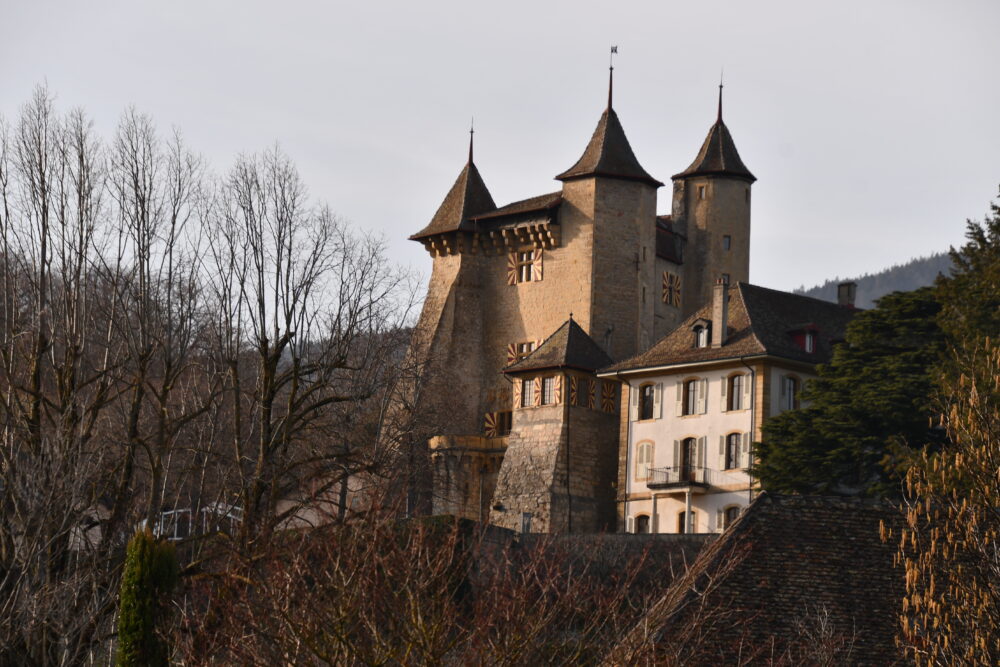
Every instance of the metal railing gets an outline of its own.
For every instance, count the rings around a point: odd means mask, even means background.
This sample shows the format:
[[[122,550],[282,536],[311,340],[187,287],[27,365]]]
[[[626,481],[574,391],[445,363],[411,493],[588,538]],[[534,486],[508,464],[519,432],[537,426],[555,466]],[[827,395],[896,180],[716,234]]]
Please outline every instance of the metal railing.
[[[738,482],[738,478],[727,472],[698,466],[676,466],[663,468],[650,468],[646,483],[647,487],[692,485],[705,486],[719,486],[728,485]]]

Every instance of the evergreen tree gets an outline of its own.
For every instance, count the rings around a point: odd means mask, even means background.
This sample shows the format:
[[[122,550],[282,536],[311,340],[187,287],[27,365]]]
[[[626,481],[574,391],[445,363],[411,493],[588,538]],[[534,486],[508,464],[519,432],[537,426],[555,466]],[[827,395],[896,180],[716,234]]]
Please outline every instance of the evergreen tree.
[[[163,614],[164,600],[177,583],[179,572],[174,546],[168,542],[156,540],[148,529],[139,532],[129,541],[120,592],[117,658],[116,664],[120,667],[168,665],[169,659],[169,647],[156,636],[156,626]]]
[[[912,449],[942,442],[943,432],[930,424],[935,411],[932,398],[937,376],[936,366],[945,349],[945,337],[936,320],[941,307],[932,288],[928,287],[910,292],[897,292],[881,298],[875,309],[859,313],[847,328],[845,344],[837,346],[830,364],[818,367],[818,378],[808,383],[801,397],[808,407],[783,413],[765,423],[759,451],[760,462],[756,472],[764,488],[778,492],[880,495],[900,494],[900,479]]]

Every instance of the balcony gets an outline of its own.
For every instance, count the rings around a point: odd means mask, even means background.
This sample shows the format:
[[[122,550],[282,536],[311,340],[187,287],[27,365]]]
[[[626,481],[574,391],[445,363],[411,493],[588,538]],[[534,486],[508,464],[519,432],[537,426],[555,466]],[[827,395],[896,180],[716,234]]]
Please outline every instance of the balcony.
[[[722,478],[716,479],[724,474],[708,468],[692,466],[679,466],[664,468],[649,468],[649,476],[645,486],[652,490],[672,489],[679,491],[685,491],[689,490],[696,493],[702,493],[710,486],[723,483]]]

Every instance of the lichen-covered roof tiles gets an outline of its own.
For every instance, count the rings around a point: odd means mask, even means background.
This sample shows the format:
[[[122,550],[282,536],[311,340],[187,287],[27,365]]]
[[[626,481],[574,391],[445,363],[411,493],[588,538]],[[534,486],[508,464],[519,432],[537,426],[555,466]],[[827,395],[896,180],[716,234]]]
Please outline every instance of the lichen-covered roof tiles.
[[[664,184],[648,174],[640,165],[626,137],[622,126],[614,110],[609,107],[602,115],[591,139],[582,156],[571,168],[555,177],[563,181],[592,176],[600,176],[639,181],[658,187]]]
[[[899,538],[881,541],[881,527],[897,532],[904,525],[900,511],[889,502],[838,497],[784,496],[761,493],[735,523],[701,553],[688,572],[674,583],[638,626],[609,656],[617,664],[652,644],[667,643],[700,613],[707,616],[699,621],[706,624],[725,618],[724,631],[703,632],[695,659],[686,664],[754,664],[754,659],[785,655],[790,664],[801,664],[808,652],[820,648],[838,652],[839,664],[866,665],[892,665],[903,661],[894,641],[904,588],[904,572],[893,564]],[[832,644],[826,647],[813,646],[821,637]]]
[[[593,371],[609,364],[612,360],[603,349],[573,320],[569,319],[534,351],[522,360],[507,367],[504,372],[508,373],[555,368],[572,368],[588,371]]]
[[[721,347],[695,347],[691,328],[697,320],[712,321],[712,303],[706,303],[675,329],[650,348],[600,372],[626,372],[693,362],[710,361],[760,355],[770,355],[811,364],[824,363],[830,359],[834,342],[843,340],[847,324],[858,310],[809,297],[743,283],[729,287],[727,336]],[[790,334],[802,328],[802,321],[814,324],[817,335],[815,350],[807,353]]]

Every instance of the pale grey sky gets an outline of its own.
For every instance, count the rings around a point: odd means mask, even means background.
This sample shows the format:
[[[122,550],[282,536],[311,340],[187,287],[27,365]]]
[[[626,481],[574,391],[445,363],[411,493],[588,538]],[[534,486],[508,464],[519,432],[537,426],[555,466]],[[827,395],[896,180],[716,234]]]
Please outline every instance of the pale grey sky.
[[[745,162],[759,179],[754,188],[750,281],[782,289],[875,270],[961,243],[965,218],[982,218],[1000,183],[1000,38],[1000,3],[995,0],[940,2],[913,0],[630,2],[331,2],[235,0],[111,1],[0,0],[0,114],[12,119],[37,83],[47,82],[61,109],[83,106],[108,138],[127,104],[153,116],[165,133],[173,126],[221,173],[236,155],[278,144],[296,161],[313,194],[356,225],[384,233],[394,259],[429,275],[430,261],[420,246],[405,239],[427,223],[465,162],[469,117],[476,117],[476,163],[498,205],[559,189],[553,176],[572,165],[582,152],[605,105],[608,45],[617,44],[615,107],[642,166],[663,182],[689,165],[713,120],[720,67],[726,70],[725,118]],[[661,190],[660,213],[669,212],[669,188]]]

